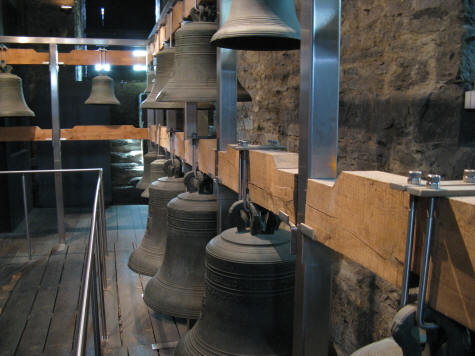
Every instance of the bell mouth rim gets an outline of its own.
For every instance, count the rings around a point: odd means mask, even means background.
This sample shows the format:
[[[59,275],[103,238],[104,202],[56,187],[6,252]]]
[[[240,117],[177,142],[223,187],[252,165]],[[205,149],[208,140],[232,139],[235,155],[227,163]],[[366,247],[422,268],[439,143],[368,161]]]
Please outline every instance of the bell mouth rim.
[[[296,50],[300,49],[300,36],[295,37],[277,37],[269,35],[243,34],[234,34],[232,35],[213,36],[210,42],[216,47],[233,49],[236,50],[261,51],[273,51]]]

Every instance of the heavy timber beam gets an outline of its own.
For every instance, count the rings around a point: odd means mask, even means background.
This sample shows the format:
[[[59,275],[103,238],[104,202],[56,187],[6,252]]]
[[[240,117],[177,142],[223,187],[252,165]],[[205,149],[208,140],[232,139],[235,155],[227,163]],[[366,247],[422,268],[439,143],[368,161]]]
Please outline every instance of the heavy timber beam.
[[[43,65],[49,63],[49,54],[45,52],[39,52],[33,49],[21,49],[11,48],[7,50],[7,63],[13,65]],[[58,61],[60,65],[95,65],[100,63],[100,59],[99,52],[94,50],[72,50],[71,52],[65,53],[58,53]],[[145,64],[145,58],[134,57],[132,51],[118,50],[108,50],[106,60],[108,64],[118,66],[132,66],[136,64]]]
[[[315,230],[315,239],[322,244],[355,261],[396,286],[401,287],[404,257],[409,198],[408,192],[395,190],[391,186],[406,184],[406,177],[378,171],[342,172],[336,180],[309,179],[306,200],[305,223]],[[475,239],[475,197],[458,197],[454,198],[439,198],[437,205],[438,214],[434,228],[432,255],[432,265],[427,298],[429,306],[475,331]],[[249,176],[250,198],[259,205],[276,213],[281,209],[289,215],[292,221],[296,221],[296,204],[298,168],[298,155],[294,153],[269,151],[250,151]],[[229,147],[226,151],[219,152],[219,169],[223,185],[237,192],[239,152]],[[214,176],[214,159],[216,152],[216,140],[200,140],[197,154],[199,169]],[[425,227],[425,214],[424,203],[421,199],[416,222],[416,256],[420,255],[420,249]],[[191,144],[178,142],[185,137],[178,135],[174,146],[184,150],[184,157],[190,157]],[[168,150],[166,127],[162,127],[162,146]],[[419,274],[418,257],[410,270],[414,273]]]

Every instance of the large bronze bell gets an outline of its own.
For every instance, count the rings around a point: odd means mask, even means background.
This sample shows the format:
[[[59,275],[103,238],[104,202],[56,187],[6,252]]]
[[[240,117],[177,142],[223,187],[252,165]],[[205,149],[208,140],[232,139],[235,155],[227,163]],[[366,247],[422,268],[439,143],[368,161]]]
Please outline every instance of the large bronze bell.
[[[27,105],[24,98],[22,86],[22,79],[14,74],[4,72],[0,72],[0,117],[34,117],[35,114]]]
[[[85,102],[85,104],[108,105],[120,105],[120,101],[116,98],[114,90],[114,81],[110,76],[97,76],[92,79],[92,84],[91,93],[89,97]]]
[[[164,156],[160,156],[159,159],[154,160],[150,165],[150,182],[152,183],[158,179],[158,178],[163,177],[167,175],[167,173],[165,170],[165,164],[167,160],[166,160]],[[141,197],[148,199],[149,197],[149,189],[151,184],[149,184],[141,195]]]
[[[229,15],[226,21],[212,38],[211,43],[216,46],[226,48],[244,50],[285,50],[298,49],[300,46],[300,26],[296,14],[294,0],[233,0],[231,4]]]
[[[168,203],[167,244],[163,263],[158,273],[147,283],[144,293],[144,301],[151,309],[166,315],[190,319],[197,319],[200,314],[204,289],[204,268],[205,246],[216,233],[217,223],[217,203],[214,195],[187,192],[179,195]]]
[[[164,109],[171,108],[168,103],[161,103],[156,101],[157,96],[160,91],[166,84],[173,75],[175,59],[175,48],[165,48],[158,53],[157,56],[156,74],[155,79],[151,92],[147,98],[141,104],[141,108],[146,109]]]
[[[151,182],[150,173],[150,166],[153,161],[157,159],[157,152],[149,152],[144,155],[143,154],[144,169],[142,177],[138,183],[137,182],[136,188],[139,189],[143,190],[147,188],[152,181]]]
[[[215,102],[217,98],[216,49],[210,45],[209,41],[217,28],[216,23],[204,22],[184,23],[181,28],[175,34],[176,41],[175,68],[174,75],[156,97],[157,102],[164,104],[169,103],[167,108],[183,108],[185,101],[198,103],[198,108],[205,108],[206,104]],[[237,97],[238,101],[250,101],[251,98],[248,93],[238,81]]]
[[[185,191],[184,178],[170,177],[162,177],[155,181],[150,185],[149,194],[150,194],[148,216],[146,230],[140,245],[131,253],[128,264],[131,270],[144,275],[153,276],[159,269],[162,263],[166,245],[167,203],[179,194]]]
[[[210,241],[206,247],[206,289],[201,317],[194,326],[177,345],[174,356],[194,355],[201,356],[244,355],[263,356],[291,354],[293,299],[295,260],[290,254],[290,232],[285,230],[277,230],[270,234],[259,233],[253,234],[247,229],[230,228]]]

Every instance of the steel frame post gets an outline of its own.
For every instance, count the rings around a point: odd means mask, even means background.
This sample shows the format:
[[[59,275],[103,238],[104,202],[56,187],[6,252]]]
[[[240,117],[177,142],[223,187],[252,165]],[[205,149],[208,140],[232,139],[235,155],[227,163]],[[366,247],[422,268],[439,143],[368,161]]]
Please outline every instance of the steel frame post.
[[[54,169],[62,169],[61,146],[61,131],[59,105],[58,80],[58,50],[56,44],[49,44],[49,63],[50,77],[51,99],[52,138],[53,152],[53,157]],[[65,244],[64,206],[62,177],[62,173],[58,172],[55,175],[55,189],[56,197],[57,219],[59,244]]]
[[[296,222],[300,225],[305,221],[307,182],[309,178],[336,179],[337,168],[340,49],[341,0],[310,0],[301,2],[301,9],[300,120],[299,168]],[[328,249],[303,232],[299,229],[297,244],[297,258],[295,288],[293,356],[318,355],[327,355],[328,349],[331,291],[331,262]]]

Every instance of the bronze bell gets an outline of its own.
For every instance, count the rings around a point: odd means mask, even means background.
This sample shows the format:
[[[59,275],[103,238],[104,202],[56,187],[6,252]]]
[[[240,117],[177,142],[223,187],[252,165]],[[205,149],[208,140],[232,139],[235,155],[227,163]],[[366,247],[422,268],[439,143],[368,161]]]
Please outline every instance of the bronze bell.
[[[164,156],[159,156],[159,159],[154,160],[150,165],[150,182],[152,183],[158,179],[158,178],[163,177],[167,175],[167,173],[165,170],[165,162],[167,161]],[[143,198],[149,199],[149,192],[150,184],[149,184],[141,195],[142,199]]]
[[[147,283],[143,297],[146,304],[155,311],[168,315],[195,320],[200,314],[204,289],[204,269],[205,247],[209,240],[216,234],[217,222],[217,204],[215,196],[210,194],[191,193],[187,192],[179,195],[168,203],[167,212],[168,212],[167,241],[163,263],[158,273]]]
[[[167,203],[179,194],[185,191],[184,178],[168,177],[162,177],[152,183],[149,190],[150,194],[148,215],[146,230],[140,245],[132,252],[128,262],[129,268],[135,272],[145,275],[152,276],[158,271],[162,263],[165,250],[166,242]]]
[[[27,105],[24,98],[22,86],[22,79],[14,74],[3,72],[0,75],[0,117],[34,117],[35,114]]]
[[[155,71],[151,70],[153,71],[147,71],[147,86],[145,90],[144,91],[145,94],[150,94],[155,81]]]
[[[166,48],[157,53],[157,60],[155,80],[150,94],[141,104],[141,108],[146,109],[152,108],[155,109],[163,109],[170,108],[168,103],[161,103],[156,101],[157,96],[160,91],[166,84],[169,80],[173,74],[174,69],[175,55],[175,48]]]
[[[290,254],[290,232],[285,230],[277,230],[270,234],[260,232],[252,234],[248,229],[231,228],[212,239],[206,247],[206,287],[201,317],[194,326],[177,345],[174,356],[194,355],[198,356],[245,355],[261,356],[280,355],[290,355],[291,351],[295,260]]]
[[[217,99],[216,49],[210,45],[209,40],[217,28],[216,23],[204,22],[184,23],[181,28],[176,32],[175,72],[163,89],[157,95],[156,100],[162,108],[184,108],[185,101],[198,103],[198,108],[204,109],[211,106]],[[237,100],[241,102],[247,101],[251,101],[251,97],[238,80]]]
[[[300,26],[296,14],[294,0],[233,0],[231,6],[227,20],[214,35],[211,40],[212,44],[219,47],[242,50],[287,50],[298,49],[300,46]]]
[[[147,188],[152,181],[151,182],[150,175],[150,166],[153,161],[157,159],[157,152],[149,152],[144,155],[143,154],[144,169],[142,177],[138,183],[137,182],[136,188],[139,189],[143,190]]]
[[[89,97],[85,102],[85,104],[96,104],[101,105],[105,104],[116,105],[120,105],[119,101],[116,97],[114,91],[114,81],[110,76],[97,76],[92,79],[92,84],[91,93]]]

